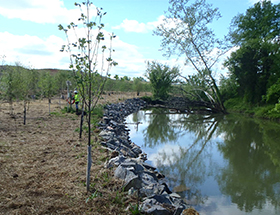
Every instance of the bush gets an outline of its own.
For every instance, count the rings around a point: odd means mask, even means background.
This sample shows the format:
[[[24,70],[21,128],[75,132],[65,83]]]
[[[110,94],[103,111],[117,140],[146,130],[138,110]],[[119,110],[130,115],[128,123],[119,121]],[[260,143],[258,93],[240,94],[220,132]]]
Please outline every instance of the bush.
[[[263,99],[264,100],[268,103],[270,104],[274,104],[277,103],[280,96],[280,79],[278,79],[277,82],[270,87],[268,89],[266,94]]]
[[[63,107],[65,108],[61,109],[61,113],[65,114],[66,113],[76,113],[75,109],[71,107],[67,108],[69,107]]]
[[[224,103],[224,107],[225,106],[227,110],[238,111],[247,111],[251,109],[251,105],[248,105],[250,104],[244,102],[242,98],[233,98],[228,100]]]
[[[266,106],[255,108],[255,116],[258,117],[267,117],[265,118],[269,117],[269,113],[274,106],[273,105],[269,105],[267,106]]]

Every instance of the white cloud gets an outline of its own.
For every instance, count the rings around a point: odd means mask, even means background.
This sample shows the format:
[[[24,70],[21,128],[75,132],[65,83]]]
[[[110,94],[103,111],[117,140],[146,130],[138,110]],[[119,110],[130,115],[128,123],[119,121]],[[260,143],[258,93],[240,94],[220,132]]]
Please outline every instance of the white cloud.
[[[80,9],[73,9],[69,10],[65,8],[63,1],[59,0],[50,0],[46,1],[30,0],[12,1],[0,0],[0,14],[10,19],[14,18],[18,18],[27,21],[31,21],[37,23],[69,23],[74,20],[73,17],[79,17],[80,13]]]
[[[113,42],[113,47],[116,51],[116,52],[112,54],[112,58],[117,62],[118,62],[118,66],[112,68],[111,72],[113,75],[117,74],[120,76],[124,76],[126,75],[132,77],[136,77],[143,76],[143,75],[145,71],[145,60],[146,60],[142,54],[140,52],[138,47],[134,45],[129,44],[122,41],[117,37]]]
[[[123,29],[127,32],[145,33],[146,33],[150,30],[148,25],[143,23],[139,23],[139,22],[135,20],[130,20],[126,19],[119,25],[111,28],[116,29]]]
[[[116,29],[124,29],[125,32],[145,33],[147,33],[152,30],[156,28],[155,27],[161,23],[164,16],[160,16],[157,20],[157,21],[145,23],[140,23],[136,20],[130,20],[126,19],[119,25],[111,28]]]
[[[46,68],[69,69],[70,61],[68,53],[62,52],[59,51],[62,45],[66,44],[65,40],[59,37],[53,35],[46,38],[47,39],[42,39],[36,36],[25,35],[21,36],[12,34],[7,32],[0,32],[0,56],[4,55],[6,56],[5,60],[7,64],[13,65],[15,62],[19,62],[26,66],[30,66],[37,69]],[[142,76],[145,70],[145,57],[139,52],[138,47],[124,42],[117,37],[113,41],[113,47],[116,51],[112,53],[112,57],[119,65],[112,68],[110,74],[117,74],[120,76],[126,75],[131,77]],[[84,29],[80,29],[77,33],[82,33]],[[104,32],[107,36],[108,32]],[[100,57],[98,62],[101,62]],[[106,44],[108,48],[108,43]],[[109,41],[105,39],[105,41]]]
[[[7,64],[13,64],[18,61],[22,63],[23,65],[27,65],[36,68],[59,68],[66,67],[66,62],[63,63],[63,61],[67,56],[66,54],[59,52],[60,46],[64,43],[63,39],[52,35],[45,39],[42,39],[36,36],[25,35],[21,36],[11,34],[7,32],[0,32],[0,44],[1,48],[0,55],[5,55],[6,59],[5,60]]]

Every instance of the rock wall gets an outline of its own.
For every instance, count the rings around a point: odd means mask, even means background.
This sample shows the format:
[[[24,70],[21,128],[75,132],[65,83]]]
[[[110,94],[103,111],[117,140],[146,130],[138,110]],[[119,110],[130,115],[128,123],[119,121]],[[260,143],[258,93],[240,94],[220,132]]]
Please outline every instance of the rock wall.
[[[170,191],[167,185],[160,180],[165,176],[155,170],[156,168],[144,162],[146,159],[146,154],[142,152],[141,148],[131,141],[129,135],[129,130],[124,123],[124,118],[129,115],[146,107],[146,102],[140,99],[129,99],[122,103],[106,105],[103,120],[100,124],[101,131],[100,134],[103,140],[101,144],[105,147],[113,151],[116,156],[104,164],[106,168],[111,168],[115,167],[115,177],[122,179],[125,182],[123,187],[124,191],[128,191],[129,194],[133,194],[137,193],[139,197],[143,200],[140,205],[142,212],[155,215],[174,215],[187,214],[190,209],[188,205],[186,205],[179,195]]]

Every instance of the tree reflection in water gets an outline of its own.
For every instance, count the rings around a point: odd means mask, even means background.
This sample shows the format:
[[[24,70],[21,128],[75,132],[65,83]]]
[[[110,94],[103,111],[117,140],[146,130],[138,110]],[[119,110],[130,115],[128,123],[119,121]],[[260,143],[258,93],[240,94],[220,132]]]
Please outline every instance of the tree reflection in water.
[[[231,114],[226,116],[216,115],[212,116],[192,115],[184,115],[166,114],[159,109],[151,110],[149,115],[145,115],[144,112],[134,115],[134,123],[143,120],[148,123],[147,127],[143,130],[144,142],[144,147],[155,148],[162,145],[163,150],[159,150],[156,155],[156,165],[159,171],[166,175],[168,183],[171,189],[178,187],[186,188],[179,194],[201,206],[207,200],[207,196],[202,194],[200,187],[207,179],[209,175],[214,177],[218,184],[221,194],[231,198],[231,202],[236,204],[240,211],[249,212],[273,205],[277,214],[280,203],[280,134],[279,136],[280,126],[267,121],[255,120]],[[212,161],[211,148],[217,147],[224,159],[222,168]],[[181,140],[186,142],[179,142],[179,138],[184,137],[189,137]],[[218,143],[217,136],[222,137]],[[170,144],[169,148],[163,146]]]
[[[217,176],[217,180],[219,184],[220,189],[223,194],[231,196],[232,202],[236,203],[239,209],[250,213],[253,209],[262,209],[269,202],[276,208],[280,206],[280,180],[277,168],[279,172],[279,154],[277,158],[274,156],[276,151],[279,153],[279,124],[277,129],[270,129],[267,122],[259,121],[254,121],[250,119],[238,118],[237,117],[227,116],[228,120],[224,120],[220,125],[221,130],[226,131],[225,136],[224,143],[219,145],[219,149],[223,152],[223,157],[229,161],[228,167],[223,169]]]
[[[161,109],[157,109],[152,111],[148,126],[144,131],[144,145],[153,148],[159,144],[168,143],[173,143],[177,150],[173,149],[159,152],[156,161],[156,165],[160,172],[166,175],[170,187],[180,187],[185,188],[179,194],[196,204],[202,204],[207,198],[207,196],[202,196],[201,192],[197,187],[204,182],[207,175],[209,175],[213,166],[210,166],[205,163],[205,157],[210,158],[209,152],[205,149],[208,144],[210,147],[210,141],[217,128],[219,121],[216,119],[221,116],[213,116],[191,115],[182,114],[175,117],[177,115],[163,113]],[[191,132],[195,134],[196,138],[186,146],[182,147],[177,141],[179,137]]]

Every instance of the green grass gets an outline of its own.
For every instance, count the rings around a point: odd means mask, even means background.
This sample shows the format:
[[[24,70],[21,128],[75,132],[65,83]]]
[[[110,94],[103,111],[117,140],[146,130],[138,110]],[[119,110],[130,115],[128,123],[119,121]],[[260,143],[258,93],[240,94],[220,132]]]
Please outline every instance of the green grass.
[[[62,116],[62,113],[56,112],[51,112],[50,115],[58,116]]]
[[[63,107],[65,108],[61,109],[61,113],[63,114],[68,113],[73,113],[71,114],[76,113],[75,109],[70,107],[69,108],[67,107]]]
[[[275,105],[266,104],[264,105],[254,105],[243,102],[242,98],[234,98],[226,101],[224,104],[228,112],[235,112],[242,113],[253,116],[259,118],[263,118],[273,120],[279,120],[280,118],[280,110],[276,110]]]
[[[243,102],[242,98],[234,98],[227,100],[224,104],[225,108],[229,111],[238,112],[251,112],[252,108],[253,108],[252,106],[248,104]]]
[[[130,205],[129,210],[130,211],[132,215],[142,215],[140,208],[139,210],[139,205],[135,204],[137,205]]]

